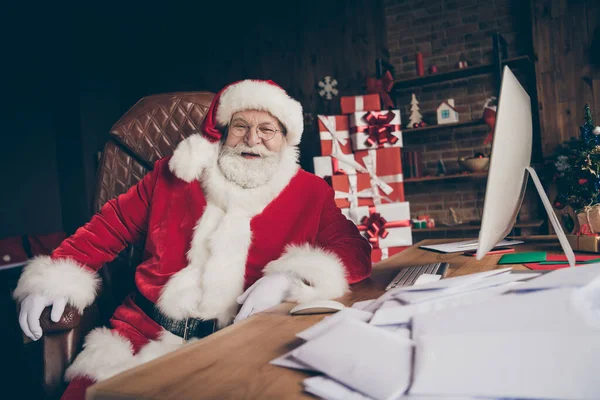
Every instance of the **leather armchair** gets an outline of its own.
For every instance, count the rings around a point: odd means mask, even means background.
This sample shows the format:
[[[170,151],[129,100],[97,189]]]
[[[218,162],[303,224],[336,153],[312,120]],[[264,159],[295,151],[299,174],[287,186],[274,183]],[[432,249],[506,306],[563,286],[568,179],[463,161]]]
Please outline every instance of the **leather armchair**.
[[[215,94],[207,92],[184,92],[148,96],[136,103],[110,130],[110,137],[103,150],[97,173],[92,208],[95,213],[109,200],[125,192],[151,170],[154,162],[163,157],[171,155],[179,142],[199,130]],[[134,270],[141,260],[145,238],[124,250],[114,261],[101,268],[102,287],[96,302],[81,315],[68,306],[59,323],[50,321],[50,307],[43,311],[41,322],[44,333],[35,358],[43,361],[40,380],[48,399],[60,396],[66,386],[63,380],[64,372],[81,349],[84,337],[93,328],[107,323],[116,308],[134,287]]]

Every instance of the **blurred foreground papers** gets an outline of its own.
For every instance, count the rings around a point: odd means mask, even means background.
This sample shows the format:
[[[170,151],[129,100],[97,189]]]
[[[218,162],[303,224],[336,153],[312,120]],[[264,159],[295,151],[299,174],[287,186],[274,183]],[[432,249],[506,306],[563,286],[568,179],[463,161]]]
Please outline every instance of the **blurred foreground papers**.
[[[377,400],[393,399],[398,397],[408,389],[412,366],[411,366],[413,347],[412,341],[389,332],[369,325],[363,322],[352,319],[344,319],[325,333],[301,346],[292,352],[294,358],[326,374],[337,381],[348,386],[365,395]]]
[[[416,345],[414,372],[414,380],[410,390],[410,394],[488,396],[493,397],[589,399],[600,399],[600,380],[597,375],[600,368],[600,325],[592,325],[589,321],[600,320],[600,282],[596,281],[582,288],[564,287],[524,294],[509,294],[476,304],[415,315],[412,327]],[[573,280],[566,279],[567,286],[573,284]]]

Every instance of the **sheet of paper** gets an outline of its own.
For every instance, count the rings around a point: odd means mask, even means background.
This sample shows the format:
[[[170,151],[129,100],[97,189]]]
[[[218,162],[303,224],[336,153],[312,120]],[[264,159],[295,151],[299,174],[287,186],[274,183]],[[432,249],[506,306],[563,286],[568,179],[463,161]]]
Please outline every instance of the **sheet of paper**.
[[[369,396],[377,400],[384,400],[396,397],[405,392],[408,388],[411,375],[413,343],[405,338],[356,320],[344,319],[330,330],[315,339],[310,341],[294,350],[292,354],[295,358],[326,374],[330,377],[365,395]]]
[[[270,361],[270,364],[286,368],[301,370],[310,371],[314,371],[314,368],[307,365],[294,358],[291,354],[291,351],[277,358]]]
[[[372,399],[332,379],[325,376],[317,376],[315,377],[308,378],[303,381],[305,391],[326,400],[368,400]]]
[[[414,286],[420,285],[441,280],[442,276],[438,274],[421,274],[415,281],[413,285]]]
[[[425,249],[432,250],[444,253],[464,252],[470,250],[476,250],[479,243],[475,240],[469,240],[467,241],[463,241],[448,243],[433,245],[428,245],[420,246],[420,248]],[[523,241],[517,240],[504,240],[500,242],[495,246],[509,246],[516,245],[524,243]]]
[[[581,266],[574,268],[568,268],[556,270],[542,275],[536,278],[530,280],[522,286],[519,286],[519,290],[530,290],[563,287],[581,287],[589,283],[599,276],[600,278],[600,263]]]
[[[505,284],[529,278],[530,275],[503,273],[492,276],[489,276],[483,279],[474,280],[461,285],[449,287],[445,290],[431,291],[411,291],[398,293],[395,297],[403,303],[412,304],[429,301],[444,297],[451,296],[461,293],[482,290],[493,287],[505,285]]]
[[[372,303],[375,299],[370,299],[372,300],[367,300],[356,302],[353,304],[352,304],[351,308],[362,310],[363,310]]]
[[[415,315],[412,321],[413,337],[416,343],[414,377],[410,393],[422,395],[455,395],[521,398],[555,398],[586,399],[597,398],[600,388],[597,372],[600,367],[600,326],[591,325],[582,317],[579,303],[575,301],[586,289],[592,292],[587,298],[600,307],[600,284],[594,283],[598,287],[552,289],[520,294],[506,294],[481,303]],[[600,315],[596,313],[595,318],[600,320]]]
[[[314,325],[296,334],[296,336],[306,341],[313,340],[331,329],[345,319],[351,319],[365,322],[370,320],[373,313],[353,308],[346,308],[330,316],[325,318]]]
[[[394,299],[399,293],[415,291],[428,291],[446,289],[450,287],[459,286],[491,276],[506,273],[511,271],[512,267],[511,267],[471,274],[457,277],[447,278],[432,282],[416,286],[405,286],[389,290],[366,306],[364,308],[365,311],[374,312],[377,310],[386,302]]]
[[[399,324],[408,324],[415,315],[455,307],[460,307],[466,305],[485,301],[491,298],[501,295],[514,286],[514,283],[509,283],[505,285],[492,287],[475,291],[461,292],[451,295],[430,301],[413,304],[409,304],[393,308],[384,309],[380,309],[375,312],[369,323],[369,324],[383,327],[387,325],[395,326]]]

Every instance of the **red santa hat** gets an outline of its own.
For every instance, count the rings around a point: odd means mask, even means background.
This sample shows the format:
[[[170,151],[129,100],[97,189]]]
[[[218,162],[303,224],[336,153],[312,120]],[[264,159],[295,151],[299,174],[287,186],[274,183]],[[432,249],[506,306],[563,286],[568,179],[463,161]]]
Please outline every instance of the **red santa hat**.
[[[217,142],[221,139],[224,127],[228,125],[233,115],[237,112],[247,110],[258,110],[268,112],[279,120],[284,125],[288,144],[295,146],[299,144],[303,130],[303,113],[301,104],[289,96],[285,90],[272,81],[268,80],[244,80],[230,84],[223,89],[214,97],[208,113],[203,122],[201,129],[205,137],[212,142]]]
[[[232,83],[220,91],[214,98],[207,114],[201,126],[201,134],[192,135],[180,143],[169,162],[170,169],[176,176],[188,182],[199,178],[205,168],[210,167],[216,160],[225,126],[229,124],[232,116],[237,112],[247,110],[256,110],[267,111],[275,117],[285,126],[288,145],[297,146],[300,142],[303,129],[303,115],[301,103],[291,98],[280,86],[271,81],[259,80],[245,80]]]

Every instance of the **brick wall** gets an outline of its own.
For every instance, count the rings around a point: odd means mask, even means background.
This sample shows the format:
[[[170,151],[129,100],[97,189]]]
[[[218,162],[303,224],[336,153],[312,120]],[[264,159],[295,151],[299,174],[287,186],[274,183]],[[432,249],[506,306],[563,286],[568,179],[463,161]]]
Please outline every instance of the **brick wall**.
[[[531,46],[531,28],[529,20],[528,2],[519,0],[385,0],[387,43],[390,54],[390,61],[396,70],[396,80],[416,77],[415,53],[423,53],[426,75],[431,65],[436,65],[439,73],[455,69],[459,60],[466,60],[470,66],[488,64],[492,61],[492,45],[491,34],[499,31],[507,41],[508,57],[527,54]],[[436,109],[443,100],[453,98],[462,121],[481,118],[485,101],[489,97],[495,95],[493,75],[489,74],[468,79],[408,89],[397,93],[396,103],[401,112],[405,125],[409,119],[411,94],[415,92],[424,121],[431,125],[436,124]],[[426,213],[440,221],[448,220],[448,208],[453,207],[464,222],[481,219],[486,180],[467,180],[406,184],[406,197],[410,201],[413,215]],[[421,152],[426,174],[435,174],[438,160],[443,160],[448,173],[459,172],[458,157],[467,157],[479,152],[486,153],[490,150],[482,145],[487,132],[486,125],[468,128],[439,130],[412,135],[409,129],[404,131],[404,147]],[[536,197],[528,196],[521,213],[521,219],[535,218]]]

